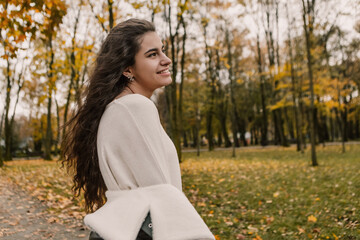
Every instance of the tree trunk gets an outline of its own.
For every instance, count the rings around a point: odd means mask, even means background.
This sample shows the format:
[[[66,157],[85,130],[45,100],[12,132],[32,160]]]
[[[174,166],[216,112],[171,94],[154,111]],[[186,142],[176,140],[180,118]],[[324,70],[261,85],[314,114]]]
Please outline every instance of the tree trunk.
[[[292,57],[292,53],[289,54],[291,54],[290,59],[291,63],[291,73],[292,91],[293,108],[295,123],[296,129],[296,133],[297,151],[303,152],[303,141],[302,131],[301,131],[298,107],[296,101],[296,93],[295,76],[295,72],[293,66]],[[291,48],[291,47],[292,46],[288,47]]]
[[[345,139],[344,124],[342,116],[342,111],[337,109],[336,107],[335,110],[335,111],[338,124],[340,129],[341,135],[342,149],[342,153],[345,153]]]
[[[335,129],[334,116],[333,118],[334,112],[333,114],[334,110],[335,109],[330,109],[330,141],[333,142],[335,141]]]
[[[49,80],[48,87],[48,95],[47,116],[47,124],[46,129],[45,146],[44,159],[47,160],[51,160],[51,156],[52,138],[52,128],[51,119],[52,113],[51,115],[52,101],[53,85],[55,85],[53,78],[54,73],[53,72],[54,54],[52,46],[52,36],[50,36],[49,39],[49,49],[51,56],[50,55],[50,60],[48,68],[48,82]]]
[[[305,111],[304,107],[305,108],[303,103],[301,94],[299,94],[299,125],[302,138],[302,142],[303,146],[301,150],[302,150],[301,153],[304,153],[304,151],[307,147],[306,137],[306,133],[304,131],[304,127],[305,127],[303,123],[307,122],[305,120],[306,115]]]
[[[48,113],[47,114],[47,125],[46,129],[45,146],[44,159],[47,160],[51,160],[51,155],[52,139],[52,135],[51,116],[52,98],[52,94],[50,89],[48,93],[49,94],[48,101],[47,109]]]
[[[216,75],[214,74],[213,65],[213,56],[212,51],[209,47],[207,43],[207,32],[206,25],[203,26],[204,31],[204,35],[205,51],[208,58],[207,67],[207,82],[209,82],[209,86],[210,90],[208,100],[208,105],[206,115],[206,135],[208,142],[208,150],[211,151],[214,149],[213,136],[213,128],[212,124],[214,112],[215,97],[216,91]],[[210,82],[208,81],[210,78]]]
[[[348,114],[347,108],[348,107],[344,106],[344,110],[342,111],[341,112],[342,119],[343,125],[343,141],[346,142],[348,141],[348,116],[347,118]]]
[[[174,35],[172,30],[171,13],[171,7],[169,3],[168,8],[168,12],[167,19],[169,26],[170,39],[171,49],[172,71],[172,78],[173,80],[170,86],[168,86],[169,90],[167,93],[169,94],[168,100],[168,105],[170,110],[171,136],[177,151],[178,156],[180,163],[182,159],[181,148],[181,143],[178,119],[177,93],[177,85],[176,81],[177,73],[177,63],[178,63],[176,54],[176,38],[178,34],[178,27]]]
[[[61,129],[60,124],[61,126],[60,121],[60,107],[59,107],[57,99],[55,98],[56,111],[57,127],[57,134],[55,144],[55,153],[57,156],[60,151],[59,147],[60,141],[60,137]]]
[[[186,131],[183,131],[183,145],[184,147],[188,147],[188,143]]]
[[[222,133],[220,129],[219,128],[218,132],[217,136],[218,134],[217,145],[219,147],[221,147],[223,142],[222,135]]]
[[[179,95],[178,109],[179,115],[178,113],[179,119],[179,123],[180,121],[179,128],[179,132],[183,132],[184,138],[184,146],[187,146],[187,142],[185,142],[186,138],[186,134],[183,128],[183,94],[184,76],[185,60],[186,52],[185,50],[187,34],[186,33],[186,25],[182,16],[181,15],[180,22],[182,24],[184,32],[182,38],[182,54],[180,64],[180,70],[181,76],[180,76]]]
[[[285,134],[284,124],[283,120],[283,116],[282,112],[283,110],[284,109],[280,108],[276,110],[277,117],[279,126],[278,125],[280,132],[279,130],[281,145],[287,147],[289,146],[287,138]]]
[[[226,118],[227,120],[226,113],[224,115],[223,111],[222,113],[219,117],[221,130],[222,132],[222,134],[224,138],[224,147],[228,148],[229,147],[232,145],[228,135],[226,124]]]
[[[277,29],[278,27],[278,1],[272,2],[267,1],[262,3],[264,6],[266,17],[266,26],[264,26],[267,46],[269,64],[270,76],[274,82],[274,89],[272,93],[272,101],[274,105],[279,99],[277,87],[279,83],[279,80],[275,79],[273,73],[277,72],[276,67],[280,67],[280,59],[278,49],[275,49],[273,30],[270,25],[271,21],[271,8],[275,7],[275,19]],[[286,140],[281,110],[282,109],[275,109],[273,113],[274,124],[275,130],[275,141],[280,143],[283,146],[288,146],[287,139]],[[278,39],[276,39],[276,44],[278,47]]]
[[[279,145],[280,141],[281,143],[280,139],[279,128],[278,122],[277,115],[275,110],[274,110],[270,113],[272,113],[274,128],[274,145]]]
[[[317,137],[319,143],[324,143],[322,128],[322,126],[321,122],[319,122],[318,112],[318,108],[315,107],[314,110],[314,123],[315,133]]]
[[[5,161],[13,160],[12,159],[11,147],[12,143],[12,129],[11,122],[9,118],[10,102],[11,98],[10,100],[11,90],[12,86],[10,78],[10,63],[8,59],[7,62],[7,74],[6,79],[7,77],[7,82],[5,106],[5,127],[4,131],[5,135]]]
[[[233,146],[232,157],[236,157],[235,147],[239,147],[240,146],[237,134],[239,130],[238,125],[239,120],[236,107],[236,103],[234,91],[235,86],[233,70],[233,64],[231,46],[229,32],[227,28],[226,27],[225,37],[227,48],[228,63],[229,67],[228,71],[229,73],[230,87],[230,95],[232,110],[232,120],[233,140]]]
[[[113,6],[113,0],[108,0],[108,4],[109,20],[109,29],[111,30],[113,28],[114,22],[113,9],[112,4]]]
[[[3,111],[1,116],[0,127],[0,137],[2,136],[3,122],[5,114],[5,111]],[[3,167],[4,163],[3,155],[2,146],[0,146],[0,167]]]
[[[329,141],[330,137],[329,139],[328,123],[327,125],[328,119],[326,115],[327,114],[321,114],[321,119],[323,132],[323,136],[325,141]]]
[[[288,111],[288,107],[285,107],[283,111],[284,111],[284,115],[285,123],[288,129],[288,134],[287,136],[285,135],[287,138],[287,139],[291,138],[289,139],[295,139],[295,135],[294,130],[293,123],[289,118]]]
[[[311,1],[314,3],[312,5],[308,5],[306,9],[304,0],[302,0],[303,8],[303,24],[305,35],[306,44],[307,62],[309,79],[310,83],[309,82],[310,92],[310,130],[311,152],[311,156],[312,166],[318,166],[318,164],[316,154],[315,130],[314,127],[314,90],[313,81],[312,62],[312,58],[311,51],[312,45],[311,40],[312,30],[314,19],[310,19],[313,16],[310,16],[311,9],[314,9],[314,6],[315,0]],[[310,22],[307,21],[307,17],[309,21],[310,20]]]
[[[259,34],[257,34],[257,51],[258,57],[257,59],[259,76],[260,80],[260,84],[261,102],[262,111],[261,132],[261,145],[264,146],[268,145],[267,133],[268,131],[267,110],[266,101],[265,84],[265,80],[263,76],[262,67],[261,49],[260,46]]]
[[[197,146],[197,136],[196,129],[197,131],[196,126],[197,125],[193,126],[192,126],[191,130],[192,132],[191,136],[192,142],[191,147],[196,148]]]
[[[79,77],[76,70],[76,60],[75,56],[76,40],[77,29],[79,21],[81,9],[81,5],[80,4],[78,11],[75,21],[74,29],[73,34],[72,41],[72,45],[70,57],[70,65],[71,73],[68,91],[66,99],[65,110],[64,108],[63,127],[61,136],[58,136],[58,140],[60,141],[63,135],[64,136],[65,135],[68,112],[72,93],[71,94],[75,82],[79,83]],[[110,1],[112,0],[107,0]],[[75,89],[78,90],[80,89]]]
[[[213,128],[212,123],[213,119],[213,115],[214,109],[213,111],[215,92],[215,88],[214,84],[212,84],[211,91],[210,95],[209,108],[206,114],[206,126],[207,134],[208,146],[208,150],[211,151],[214,149],[213,135]],[[214,80],[211,81],[214,82]]]

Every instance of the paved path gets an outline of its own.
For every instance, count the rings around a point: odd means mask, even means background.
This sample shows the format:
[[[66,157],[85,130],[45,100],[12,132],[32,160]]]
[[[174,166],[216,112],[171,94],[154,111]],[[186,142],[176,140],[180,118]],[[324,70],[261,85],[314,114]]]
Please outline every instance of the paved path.
[[[39,200],[30,196],[24,191],[5,176],[0,174],[0,239],[7,240],[30,239],[34,240],[47,239],[61,240],[70,239],[68,240],[88,239],[89,231],[84,226],[81,221],[74,219],[73,223],[65,224],[59,224],[53,216],[49,215],[46,205]]]

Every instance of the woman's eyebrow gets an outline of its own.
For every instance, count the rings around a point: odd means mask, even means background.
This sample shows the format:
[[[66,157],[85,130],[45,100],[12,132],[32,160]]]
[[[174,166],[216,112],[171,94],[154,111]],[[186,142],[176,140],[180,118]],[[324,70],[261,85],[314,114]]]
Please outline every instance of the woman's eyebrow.
[[[159,49],[157,48],[152,48],[150,49],[143,54],[145,55],[150,52],[155,51],[159,51]],[[163,44],[162,49],[164,49],[164,45]]]
[[[150,49],[143,54],[145,55],[150,52],[154,51],[158,51],[158,48],[154,48]]]

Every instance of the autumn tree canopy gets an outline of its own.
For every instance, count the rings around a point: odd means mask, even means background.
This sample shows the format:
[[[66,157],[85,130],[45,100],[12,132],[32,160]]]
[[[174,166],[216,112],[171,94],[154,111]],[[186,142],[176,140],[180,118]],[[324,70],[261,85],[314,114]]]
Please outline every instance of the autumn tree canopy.
[[[12,156],[24,154],[25,148],[19,142],[26,143],[26,153],[40,154],[49,159],[59,151],[61,139],[66,130],[63,126],[83,100],[82,94],[97,51],[109,30],[118,23],[130,17],[146,18],[154,23],[166,47],[166,52],[172,61],[173,84],[156,92],[152,99],[157,103],[164,127],[172,138],[180,156],[182,148],[196,148],[207,147],[210,151],[217,147],[237,147],[274,144],[286,146],[295,142],[300,153],[310,142],[313,150],[313,165],[316,165],[315,145],[331,141],[346,141],[360,139],[360,111],[359,104],[360,70],[359,51],[360,23],[355,11],[358,1],[346,1],[340,5],[338,1],[270,0],[219,1],[215,0],[173,1],[102,0],[98,1],[87,0],[65,1],[58,0],[24,1],[8,0],[0,3],[0,51],[2,114],[0,132],[2,146],[0,157],[9,160]],[[21,115],[20,128],[27,128],[18,143],[12,140],[18,133],[12,131],[13,124]]]

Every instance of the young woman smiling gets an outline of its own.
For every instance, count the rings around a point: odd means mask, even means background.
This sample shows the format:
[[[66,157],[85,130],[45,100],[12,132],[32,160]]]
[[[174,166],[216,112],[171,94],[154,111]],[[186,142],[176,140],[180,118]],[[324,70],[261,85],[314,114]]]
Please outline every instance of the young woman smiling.
[[[153,239],[158,240],[215,239],[206,225],[182,192],[181,178],[178,157],[174,145],[162,127],[156,107],[150,98],[155,89],[168,85],[172,82],[169,66],[172,61],[163,53],[163,45],[152,23],[144,20],[130,19],[113,28],[103,43],[96,60],[85,95],[85,101],[74,116],[67,124],[68,130],[63,142],[63,162],[74,174],[73,181],[76,194],[83,190],[86,210],[91,213],[84,218],[85,223],[92,231],[89,239],[117,239],[128,240]]]

